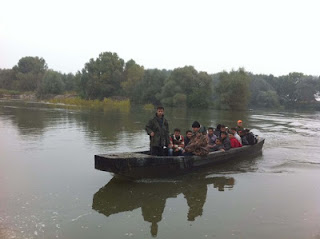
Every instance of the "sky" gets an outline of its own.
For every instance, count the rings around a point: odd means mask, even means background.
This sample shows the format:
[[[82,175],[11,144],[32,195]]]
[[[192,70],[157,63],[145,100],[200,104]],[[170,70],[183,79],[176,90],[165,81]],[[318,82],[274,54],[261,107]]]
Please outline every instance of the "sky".
[[[193,1],[165,0],[158,1],[154,0],[92,0],[88,1],[74,0],[0,0],[0,68],[12,68],[24,56],[38,56],[44,58],[51,69],[65,73],[76,73],[92,58],[97,58],[101,52],[113,52],[126,61],[132,59],[146,68],[171,69],[191,65],[199,71],[206,71],[210,74],[244,67],[247,71],[257,74],[272,74],[276,76],[297,72],[316,76],[320,76],[320,16],[319,12],[320,1],[316,0],[287,1],[283,0],[202,0]]]

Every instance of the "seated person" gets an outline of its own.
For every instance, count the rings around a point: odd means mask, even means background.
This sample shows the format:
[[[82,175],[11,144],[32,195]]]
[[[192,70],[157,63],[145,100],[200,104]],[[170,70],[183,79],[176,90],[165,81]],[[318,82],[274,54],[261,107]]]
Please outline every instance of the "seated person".
[[[257,137],[251,132],[250,131],[249,129],[245,129],[244,131],[245,133],[245,138],[247,141],[248,145],[253,145],[257,143],[258,141]]]
[[[231,148],[243,147],[242,146],[242,144],[234,137],[233,133],[230,133],[228,134],[231,146]]]
[[[207,141],[207,137],[200,132],[200,126],[199,122],[196,121],[192,124],[193,134],[189,143],[185,148],[185,153],[183,154],[187,156],[190,155],[196,155],[203,156],[208,154],[207,146],[208,142]]]
[[[186,147],[190,141],[190,140],[192,136],[192,131],[191,130],[187,130],[186,133],[186,135],[184,139],[185,145]]]
[[[214,134],[218,137],[216,138],[220,138],[221,134],[221,124],[218,124],[214,132]]]
[[[182,155],[182,154],[184,150],[184,138],[180,133],[180,129],[176,128],[175,130],[174,128],[174,134],[170,136],[170,143],[168,147],[168,155],[171,156],[178,156]]]
[[[209,127],[208,130],[207,138],[208,142],[208,150],[211,151],[212,151],[211,148],[213,148],[216,143],[215,142],[217,138],[217,137],[214,133],[214,129],[211,127]]]
[[[225,125],[221,125],[221,129],[220,129],[221,131],[220,136],[222,132],[227,132],[227,127]]]
[[[223,146],[221,138],[217,138],[215,142],[216,142],[214,146],[209,150],[211,151],[225,151]]]
[[[241,138],[237,132],[236,128],[231,128],[231,132],[234,136],[239,142],[240,143],[242,144]]]
[[[247,139],[247,136],[248,130],[241,130],[243,131],[239,131],[240,137],[241,137],[242,145],[249,145],[249,143]]]
[[[229,138],[228,139],[228,134],[225,132],[221,132],[221,138],[224,150],[226,151],[230,149],[231,148],[231,144]]]

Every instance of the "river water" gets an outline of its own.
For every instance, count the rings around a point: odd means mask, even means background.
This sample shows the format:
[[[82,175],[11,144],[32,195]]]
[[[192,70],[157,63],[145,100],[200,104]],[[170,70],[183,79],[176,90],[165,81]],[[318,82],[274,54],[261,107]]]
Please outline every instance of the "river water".
[[[320,112],[296,111],[257,111],[237,112],[206,110],[166,109],[165,114],[169,122],[171,130],[178,126],[184,132],[196,120],[207,126],[214,126],[219,122],[231,127],[239,119],[243,120],[245,126],[266,139],[262,154],[252,158],[244,158],[181,176],[169,178],[132,181],[124,181],[113,177],[110,173],[94,170],[94,155],[101,153],[123,152],[148,150],[148,137],[143,129],[149,118],[153,117],[153,112],[145,110],[141,107],[133,107],[129,110],[91,110],[16,101],[0,101],[0,238],[133,238],[282,238],[307,238],[320,239]]]

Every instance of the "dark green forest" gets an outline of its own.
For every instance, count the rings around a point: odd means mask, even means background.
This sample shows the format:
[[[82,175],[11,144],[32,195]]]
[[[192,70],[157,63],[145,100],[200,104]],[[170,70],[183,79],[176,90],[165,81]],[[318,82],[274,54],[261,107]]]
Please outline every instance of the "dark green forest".
[[[22,57],[12,69],[0,69],[0,86],[2,94],[21,94],[25,92],[34,92],[38,99],[44,99],[63,94],[73,92],[83,99],[91,100],[96,99],[102,100],[106,98],[117,99],[130,99],[130,102],[138,104],[148,104],[184,107],[195,107],[240,110],[248,108],[309,107],[320,109],[319,104],[316,99],[320,91],[320,77],[307,75],[295,72],[276,77],[272,75],[259,75],[247,72],[242,68],[228,72],[224,71],[214,74],[198,71],[192,66],[186,66],[172,70],[158,69],[146,69],[132,60],[126,62],[115,53],[109,52],[103,52],[95,59],[91,59],[75,74],[66,74],[49,69],[45,59],[37,57]]]

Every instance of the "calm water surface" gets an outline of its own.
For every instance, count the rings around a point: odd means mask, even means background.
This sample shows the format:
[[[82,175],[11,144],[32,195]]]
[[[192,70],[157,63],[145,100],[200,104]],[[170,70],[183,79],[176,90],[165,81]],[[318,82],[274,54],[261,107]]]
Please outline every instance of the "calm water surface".
[[[243,112],[166,109],[166,115],[171,129],[178,127],[185,131],[195,119],[205,126],[214,126],[220,122],[233,127],[238,119],[243,119],[245,127],[266,138],[262,154],[253,158],[241,158],[230,163],[208,168],[183,176],[154,180],[125,181],[114,178],[110,173],[94,170],[94,154],[116,152],[136,151],[148,149],[148,137],[145,133],[144,126],[153,113],[137,107],[128,112],[124,110],[92,110],[57,107],[51,105],[10,101],[0,101],[0,238],[154,238],[290,238],[320,238],[320,112],[256,111]]]

